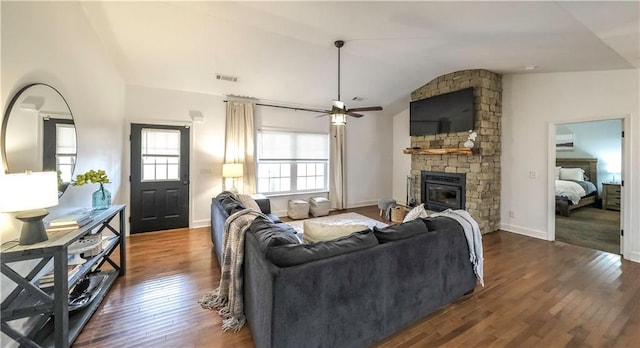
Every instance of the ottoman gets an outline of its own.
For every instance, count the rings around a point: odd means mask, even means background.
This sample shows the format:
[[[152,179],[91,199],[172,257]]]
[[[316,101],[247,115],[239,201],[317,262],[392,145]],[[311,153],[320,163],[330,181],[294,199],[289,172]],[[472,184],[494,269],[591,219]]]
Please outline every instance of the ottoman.
[[[327,198],[321,197],[314,197],[309,200],[310,208],[310,212],[312,216],[317,217],[329,215],[330,207],[330,202]]]
[[[289,218],[294,219],[304,219],[308,218],[309,210],[309,202],[302,200],[288,200],[288,209],[287,214]]]
[[[379,199],[378,203],[378,207],[380,211],[380,216],[387,220],[391,220],[391,208],[395,207],[397,202],[393,199]]]

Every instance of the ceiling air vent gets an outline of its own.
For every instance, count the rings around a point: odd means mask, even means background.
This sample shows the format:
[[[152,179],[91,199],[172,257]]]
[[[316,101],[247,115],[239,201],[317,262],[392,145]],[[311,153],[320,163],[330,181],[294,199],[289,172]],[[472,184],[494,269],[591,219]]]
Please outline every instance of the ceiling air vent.
[[[236,76],[226,75],[220,74],[216,74],[216,79],[221,80],[233,82],[237,82],[238,81],[238,77]]]

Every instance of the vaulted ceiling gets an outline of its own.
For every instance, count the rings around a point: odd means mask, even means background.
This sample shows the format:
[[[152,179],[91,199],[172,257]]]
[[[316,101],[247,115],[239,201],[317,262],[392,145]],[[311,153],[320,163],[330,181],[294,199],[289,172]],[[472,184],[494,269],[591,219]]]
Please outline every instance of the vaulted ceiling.
[[[560,72],[640,68],[640,2],[549,2],[480,2],[202,2],[173,1],[169,2],[84,2],[82,7],[127,84],[220,95],[243,95],[278,103],[325,108],[337,97],[337,50],[332,43],[336,40],[346,40],[342,53],[342,99],[352,108],[368,105],[383,105],[388,111],[405,109],[411,91],[440,75],[459,70],[481,68],[501,73]],[[216,79],[216,74],[237,76],[237,83]],[[525,66],[535,66],[535,70],[525,70]],[[353,97],[362,97],[363,101],[353,101]]]

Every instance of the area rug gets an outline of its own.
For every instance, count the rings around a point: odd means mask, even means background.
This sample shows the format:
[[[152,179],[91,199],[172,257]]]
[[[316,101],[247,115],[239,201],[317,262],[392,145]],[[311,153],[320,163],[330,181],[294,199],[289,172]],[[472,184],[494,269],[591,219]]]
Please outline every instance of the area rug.
[[[350,213],[346,213],[302,220],[286,222],[291,226],[299,233],[303,233],[303,221],[311,221],[323,223],[328,224],[364,224],[372,228],[375,226],[380,228],[388,226],[388,225],[382,222],[372,219],[360,214],[351,212]]]

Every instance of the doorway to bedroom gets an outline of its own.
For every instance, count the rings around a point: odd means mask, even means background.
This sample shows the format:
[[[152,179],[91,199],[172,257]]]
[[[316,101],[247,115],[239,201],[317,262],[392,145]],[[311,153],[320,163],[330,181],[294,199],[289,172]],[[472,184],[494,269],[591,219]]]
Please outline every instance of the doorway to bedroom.
[[[561,124],[555,126],[556,151],[555,184],[556,211],[555,218],[555,240],[571,244],[618,254],[622,254],[621,223],[622,202],[621,197],[623,149],[623,118],[595,121]]]

